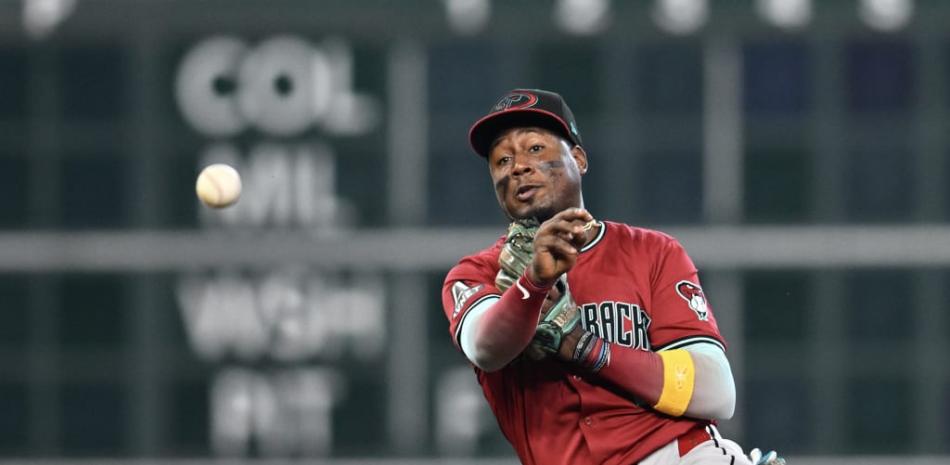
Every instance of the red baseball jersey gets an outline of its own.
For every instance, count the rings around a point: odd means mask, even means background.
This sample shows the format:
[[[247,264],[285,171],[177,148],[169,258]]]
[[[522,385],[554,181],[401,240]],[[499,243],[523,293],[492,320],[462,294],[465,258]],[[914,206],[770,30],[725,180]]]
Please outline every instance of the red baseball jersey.
[[[489,373],[475,368],[476,376],[504,435],[513,446],[522,463],[543,465],[564,464],[631,465],[706,420],[670,417],[655,411],[625,393],[599,385],[594,376],[572,370],[567,364],[551,358],[538,362],[519,357],[501,370]],[[613,344],[649,351],[677,348],[700,342],[709,342],[726,348],[701,288],[695,266],[682,247],[674,238],[660,232],[605,221],[597,236],[582,249],[575,266],[567,275],[570,289],[582,315],[582,324],[585,329]],[[498,267],[498,258],[504,237],[491,247],[462,259],[448,274],[443,287],[443,305],[456,346],[460,347],[459,334],[468,311],[480,302],[501,295],[494,282]]]

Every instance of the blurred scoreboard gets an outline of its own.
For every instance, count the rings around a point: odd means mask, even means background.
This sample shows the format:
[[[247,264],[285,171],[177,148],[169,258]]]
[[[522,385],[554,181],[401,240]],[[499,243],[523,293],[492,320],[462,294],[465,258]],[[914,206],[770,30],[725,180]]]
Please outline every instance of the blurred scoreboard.
[[[180,231],[183,249],[194,238],[212,238],[224,251],[210,258],[186,257],[164,265],[135,257],[113,266],[93,260],[6,267],[0,278],[2,379],[0,383],[0,454],[11,456],[387,456],[395,454],[492,454],[504,450],[472,376],[447,335],[438,297],[444,269],[419,269],[406,278],[391,267],[329,266],[309,257],[280,264],[228,261],[250,251],[228,250],[227,243],[257,244],[255,239],[285,234],[304,246],[327,237],[344,237],[354,230],[423,225],[426,206],[411,201],[424,177],[393,178],[405,169],[392,159],[408,152],[405,167],[425,173],[411,138],[425,138],[425,121],[408,121],[425,108],[425,69],[412,60],[423,53],[418,42],[401,43],[346,22],[361,12],[340,2],[326,9],[302,2],[220,2],[81,2],[61,28],[45,38],[31,39],[16,22],[0,38],[0,168],[4,198],[0,220],[12,245],[41,231],[54,234],[65,248],[79,238],[122,232],[148,250],[150,234]],[[221,212],[202,208],[194,198],[194,177],[200,168],[214,162],[230,163],[242,173],[245,189],[239,205]],[[392,92],[422,97],[394,108]],[[11,19],[20,19],[19,5],[5,5]],[[367,10],[372,15],[394,11],[391,5]],[[460,156],[466,152],[463,137],[454,141]],[[399,181],[418,184],[407,189],[391,186]]]
[[[887,2],[784,2],[815,5],[815,25],[801,26],[798,10],[779,10],[773,25],[756,16],[783,2],[607,1],[383,1],[92,0],[76,2],[55,28],[30,30],[26,2],[0,2],[0,250],[7,259],[0,269],[0,456],[319,457],[388,456],[511,456],[468,365],[451,342],[440,300],[442,278],[454,259],[492,241],[504,228],[483,164],[467,147],[467,127],[508,89],[523,86],[558,89],[572,105],[592,161],[584,196],[599,217],[645,225],[703,226],[712,221],[702,205],[709,183],[704,170],[704,109],[716,94],[708,87],[709,40],[724,31],[739,31],[730,49],[740,57],[742,130],[737,223],[762,224],[945,221],[950,215],[946,191],[917,202],[915,185],[941,185],[946,169],[909,175],[905,160],[920,136],[934,166],[941,166],[943,131],[916,127],[917,121],[945,120],[950,100],[922,102],[917,95],[946,95],[948,42],[923,40],[941,32],[947,16],[943,3],[926,4],[942,13],[917,16],[918,35],[892,33],[904,10],[886,17]],[[747,307],[770,305],[785,311],[747,317],[745,335],[776,354],[794,353],[819,333],[801,315],[815,282],[840,282],[866,313],[888,322],[889,302],[910,300],[911,279],[873,274],[833,281],[806,269],[749,278]],[[789,426],[750,417],[748,434],[810,453],[877,447],[909,421],[910,405],[884,411],[906,420],[891,429],[813,434],[810,418],[826,418],[824,396],[809,397],[810,368],[750,355],[750,407],[788,408]],[[232,164],[242,173],[245,193],[237,206],[217,212],[201,207],[193,194],[199,168],[216,161]],[[470,238],[449,253],[436,247],[440,232]],[[915,329],[893,324],[885,337],[910,338]],[[904,440],[885,451],[904,452],[914,445]],[[832,364],[814,378],[849,370]],[[892,385],[909,392],[905,378],[891,376]],[[100,256],[79,250],[87,242],[97,244]],[[829,341],[854,336],[827,332]],[[868,288],[888,294],[863,298]],[[777,323],[774,314],[799,320]],[[343,244],[335,255],[325,244]]]

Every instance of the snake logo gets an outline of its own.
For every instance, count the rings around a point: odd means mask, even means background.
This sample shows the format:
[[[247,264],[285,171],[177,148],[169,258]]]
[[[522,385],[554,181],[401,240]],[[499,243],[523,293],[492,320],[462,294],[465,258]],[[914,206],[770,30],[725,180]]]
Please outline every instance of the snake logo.
[[[708,321],[708,311],[706,298],[701,287],[689,281],[683,280],[676,284],[676,291],[680,297],[684,299],[692,310],[696,313],[699,320],[704,321]]]

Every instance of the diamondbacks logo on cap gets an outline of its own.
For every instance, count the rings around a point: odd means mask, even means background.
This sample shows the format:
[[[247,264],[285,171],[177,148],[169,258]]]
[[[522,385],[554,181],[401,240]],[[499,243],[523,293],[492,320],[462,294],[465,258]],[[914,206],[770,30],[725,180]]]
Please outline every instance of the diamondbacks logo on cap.
[[[492,107],[492,112],[497,112],[515,109],[526,108],[534,106],[538,102],[538,98],[535,94],[516,92],[512,92],[504,97]]]
[[[696,313],[699,320],[704,321],[708,321],[708,310],[706,298],[701,287],[691,282],[683,280],[676,284],[676,290],[680,297],[687,301],[690,308]]]

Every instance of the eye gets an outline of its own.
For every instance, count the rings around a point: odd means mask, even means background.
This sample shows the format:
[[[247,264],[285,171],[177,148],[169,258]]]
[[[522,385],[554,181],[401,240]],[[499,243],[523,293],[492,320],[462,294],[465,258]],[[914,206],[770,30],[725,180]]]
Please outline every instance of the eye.
[[[544,150],[544,146],[540,144],[534,144],[529,148],[529,152],[534,153],[538,153]]]
[[[498,166],[502,166],[508,164],[512,158],[511,156],[505,155],[501,155],[496,161],[496,165]]]

